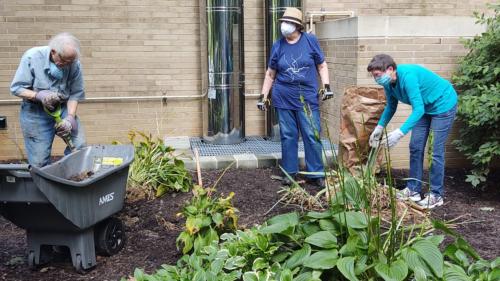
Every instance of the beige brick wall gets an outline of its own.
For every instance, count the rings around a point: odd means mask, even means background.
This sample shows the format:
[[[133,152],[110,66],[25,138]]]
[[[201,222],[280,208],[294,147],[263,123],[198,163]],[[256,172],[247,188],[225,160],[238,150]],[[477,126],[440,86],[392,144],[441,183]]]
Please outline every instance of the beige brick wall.
[[[433,16],[437,15],[466,16],[470,16],[474,10],[483,11],[487,3],[492,3],[492,0],[472,0],[468,1],[464,0],[425,0],[421,1],[407,0],[388,1],[372,0],[304,0],[305,5],[307,10],[311,10],[318,11],[322,10],[331,11],[341,11],[350,10],[354,11],[356,15],[375,15],[398,16]]]
[[[244,21],[245,27],[244,31],[245,43],[245,92],[250,95],[256,95],[260,94],[265,71],[265,46],[264,13],[264,1],[256,0],[248,0],[244,2]],[[257,110],[256,105],[257,97],[247,97],[246,102],[245,127],[246,135],[264,135],[264,130],[265,116],[262,111]]]
[[[325,126],[328,126],[329,137],[333,142],[338,143],[339,139],[340,123],[340,110],[342,102],[342,94],[347,87],[357,84],[358,42],[357,38],[340,40],[320,41],[321,47],[325,54],[326,60],[329,66],[330,83],[335,94],[333,99],[323,102],[320,109],[324,135],[326,136],[327,132]]]
[[[450,78],[457,65],[458,58],[465,55],[467,51],[460,42],[459,38],[441,37],[403,37],[399,38],[362,38],[347,40],[327,40],[321,42],[332,61],[330,65],[332,81],[338,80],[335,84],[335,90],[343,93],[346,87],[356,85],[376,86],[373,79],[366,70],[366,66],[374,55],[381,53],[386,53],[392,56],[398,64],[410,63],[423,65],[446,79]],[[408,147],[411,133],[402,139],[398,145],[391,152],[392,165],[397,168],[408,168]],[[457,167],[465,164],[464,158],[457,152],[451,142],[457,135],[458,126],[455,124],[454,129],[450,136],[447,146],[446,160],[449,167]],[[397,111],[392,120],[386,128],[390,131],[400,127],[411,112],[411,107],[400,103]],[[322,106],[323,116],[328,116],[334,120],[328,120],[329,125],[339,119],[340,104],[334,104],[327,107]],[[346,51],[338,46],[346,42],[355,42],[357,46],[349,46],[348,50],[356,55],[349,54],[357,61],[345,65],[343,56]],[[329,129],[334,136],[338,136],[338,125],[333,125]],[[342,103],[340,98],[334,102]],[[355,77],[346,80],[345,77]]]
[[[0,0],[0,100],[14,98],[9,95],[9,85],[23,52],[33,46],[46,44],[48,39],[55,34],[64,31],[69,31],[81,39],[83,50],[82,60],[87,97],[170,95],[200,95],[201,85],[199,35],[199,9],[197,0],[105,0],[26,0],[20,1]],[[127,130],[135,128],[161,135],[174,136],[183,135],[198,136],[202,134],[201,100],[170,100],[166,107],[159,102],[84,103],[79,109],[89,143],[104,143],[114,139],[125,139]],[[472,10],[484,8],[485,1],[427,0],[414,4],[409,0],[388,3],[384,1],[342,0],[336,1],[304,0],[305,10],[353,10],[359,14],[448,15],[469,15]],[[259,94],[265,68],[264,61],[264,0],[245,0],[245,70],[247,94]],[[326,51],[333,83],[337,90],[353,81],[353,69],[357,63],[347,41],[345,46],[340,44],[338,54]],[[0,105],[0,115],[7,115],[9,127],[7,131],[0,131],[0,160],[16,156],[16,142],[22,144],[18,122],[18,105]],[[246,116],[246,135],[264,134],[264,114],[255,110],[255,97],[247,97]],[[439,63],[439,72],[450,72],[451,62]],[[429,48],[420,50],[429,54],[427,58],[440,51]],[[61,154],[61,144],[57,141],[54,153]],[[422,58],[424,64],[437,65]],[[338,106],[339,102],[333,102],[331,106]],[[334,113],[332,119],[339,119]],[[391,50],[403,53],[403,50]]]
[[[8,1],[0,0],[0,99],[10,99],[9,86],[20,58],[24,51],[36,45],[46,45],[49,38],[58,32],[67,31],[76,35],[82,42],[82,60],[87,97],[134,96],[174,95],[179,96],[200,94],[200,71],[199,16],[198,1],[113,1],[39,0],[17,1]],[[87,103],[81,105],[78,112],[84,124],[88,143],[108,143],[114,140],[126,141],[128,129],[137,129],[160,135],[200,135],[202,130],[201,122],[202,118],[200,100],[169,100],[165,105],[158,101]],[[18,121],[18,105],[1,105],[0,110],[1,115],[7,115],[9,127],[8,131],[0,131],[0,158],[12,158],[16,153],[14,142],[22,145]],[[62,144],[57,141],[54,153],[59,155],[62,151]]]

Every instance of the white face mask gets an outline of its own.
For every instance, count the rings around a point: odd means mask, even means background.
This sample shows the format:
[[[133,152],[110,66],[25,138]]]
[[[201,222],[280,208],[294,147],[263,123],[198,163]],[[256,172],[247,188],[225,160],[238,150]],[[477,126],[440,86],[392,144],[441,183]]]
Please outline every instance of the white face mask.
[[[281,25],[281,32],[284,37],[287,37],[291,35],[292,33],[296,31],[296,26],[294,24],[287,22],[282,22]]]

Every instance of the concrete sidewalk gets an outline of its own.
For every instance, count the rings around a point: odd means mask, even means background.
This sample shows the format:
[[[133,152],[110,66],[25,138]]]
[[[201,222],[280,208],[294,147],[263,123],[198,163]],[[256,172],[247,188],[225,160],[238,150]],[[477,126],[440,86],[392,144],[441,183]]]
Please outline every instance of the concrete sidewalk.
[[[196,163],[194,159],[194,149],[198,150],[200,165],[202,169],[223,169],[230,165],[234,162],[233,168],[256,168],[277,167],[281,159],[281,143],[266,140],[262,137],[256,136],[249,136],[244,143],[229,145],[216,145],[204,143],[201,138],[193,137],[168,137],[164,139],[165,144],[176,149],[176,156],[185,162],[186,168],[192,170],[196,169]],[[333,147],[328,140],[323,139],[322,143],[325,150],[327,164],[332,162],[333,153],[337,154],[337,146]],[[299,142],[299,151],[298,153],[300,166],[305,168],[304,151],[302,142]]]

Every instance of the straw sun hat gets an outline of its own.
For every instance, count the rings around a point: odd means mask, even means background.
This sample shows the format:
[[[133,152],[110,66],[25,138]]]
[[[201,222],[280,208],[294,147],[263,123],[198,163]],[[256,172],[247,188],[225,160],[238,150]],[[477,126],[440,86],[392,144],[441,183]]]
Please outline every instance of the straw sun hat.
[[[304,27],[302,21],[302,13],[299,9],[292,7],[287,7],[282,17],[282,18],[279,19],[279,21],[283,21],[290,22],[300,25],[302,27]]]

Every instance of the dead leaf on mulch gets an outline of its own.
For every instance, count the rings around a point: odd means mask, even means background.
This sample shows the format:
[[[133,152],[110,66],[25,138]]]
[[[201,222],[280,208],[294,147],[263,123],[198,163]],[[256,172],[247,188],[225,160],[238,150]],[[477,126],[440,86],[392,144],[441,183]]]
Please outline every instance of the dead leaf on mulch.
[[[300,186],[288,187],[284,187],[278,192],[282,194],[279,202],[288,205],[294,205],[299,207],[304,211],[323,211],[328,205],[328,197],[340,191],[340,187],[335,179],[329,178],[329,191],[325,190],[319,191],[317,195],[313,195]],[[382,220],[387,222],[391,221],[392,212],[390,206],[390,201],[389,187],[379,184],[374,190],[370,203],[372,211],[372,216],[378,216],[377,212],[380,208],[380,215]],[[396,206],[396,216],[398,220],[402,218],[402,222],[405,223],[419,224],[428,219],[428,213],[422,208],[413,202],[405,201],[395,200]]]
[[[146,193],[144,189],[137,187],[127,187],[126,194],[126,199],[128,203],[133,203],[148,198],[148,194]]]
[[[162,217],[158,215],[156,215],[156,219],[159,225],[163,226],[167,231],[180,231],[181,229],[181,228],[174,224],[166,220]]]
[[[12,258],[9,261],[5,262],[5,265],[10,266],[12,266],[24,264],[25,260],[25,259],[26,258],[17,256]]]

